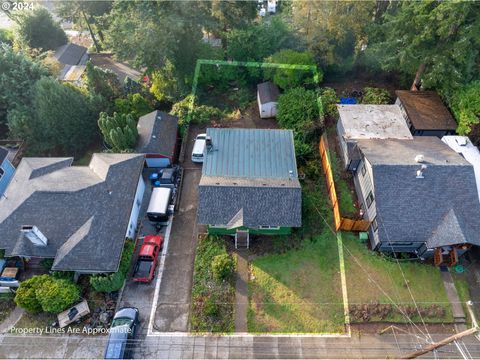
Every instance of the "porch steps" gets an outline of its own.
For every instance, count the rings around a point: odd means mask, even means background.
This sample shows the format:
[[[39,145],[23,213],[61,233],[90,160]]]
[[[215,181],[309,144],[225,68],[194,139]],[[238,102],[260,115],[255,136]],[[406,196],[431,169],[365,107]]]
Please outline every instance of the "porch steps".
[[[249,247],[249,232],[247,231],[237,231],[235,235],[235,248],[238,249],[248,249]]]

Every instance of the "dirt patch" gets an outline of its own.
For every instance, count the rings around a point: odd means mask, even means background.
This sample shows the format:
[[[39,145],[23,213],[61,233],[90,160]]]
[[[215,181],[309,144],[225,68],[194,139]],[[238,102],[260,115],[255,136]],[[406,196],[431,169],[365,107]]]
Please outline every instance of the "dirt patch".
[[[392,313],[399,312],[393,305],[389,304],[371,303],[372,304],[352,305],[350,307],[350,315],[352,322],[366,322],[374,320],[383,320],[392,315]],[[425,306],[417,308],[413,306],[405,306],[401,305],[399,306],[402,312],[410,318],[416,317],[419,312],[421,316],[426,319],[432,319],[444,318],[446,314],[445,309],[438,305],[433,304],[429,306]]]
[[[297,237],[292,235],[286,236],[278,236],[256,235],[250,235],[250,252],[252,257],[269,255],[272,254],[280,254],[285,253],[292,250],[300,248],[301,243],[301,239]]]
[[[374,322],[370,323],[355,323],[351,324],[351,328],[352,332],[371,334],[377,334],[383,331],[385,331],[385,334],[391,334],[393,330],[391,329],[385,330],[390,327],[393,326],[397,329],[394,329],[395,333],[403,333],[403,331],[412,332],[412,325],[388,322]],[[424,324],[427,328],[429,333],[438,334],[452,334],[456,332],[453,324]],[[422,323],[421,325],[416,325],[423,330],[425,328]]]
[[[230,118],[225,118],[219,121],[212,121],[209,125],[213,127],[232,128],[246,128],[269,129],[278,129],[279,127],[277,122],[275,118],[264,119],[260,118],[257,102],[253,100],[244,111],[237,110],[232,114]]]

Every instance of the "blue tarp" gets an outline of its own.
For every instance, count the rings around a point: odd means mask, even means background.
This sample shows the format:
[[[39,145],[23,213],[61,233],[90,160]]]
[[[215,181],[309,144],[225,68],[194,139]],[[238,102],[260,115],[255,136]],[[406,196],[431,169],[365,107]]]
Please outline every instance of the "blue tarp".
[[[350,97],[343,97],[341,98],[340,99],[340,104],[348,105],[353,104],[357,104],[357,102],[356,98]]]

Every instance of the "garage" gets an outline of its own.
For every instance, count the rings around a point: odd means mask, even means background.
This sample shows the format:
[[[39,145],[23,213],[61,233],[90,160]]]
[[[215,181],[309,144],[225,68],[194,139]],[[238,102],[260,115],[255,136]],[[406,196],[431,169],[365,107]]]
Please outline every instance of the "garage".
[[[177,155],[178,133],[178,118],[167,113],[156,110],[139,118],[137,126],[139,137],[136,148],[136,152],[141,153],[145,155],[145,163],[148,168],[162,168],[167,167],[175,163]]]

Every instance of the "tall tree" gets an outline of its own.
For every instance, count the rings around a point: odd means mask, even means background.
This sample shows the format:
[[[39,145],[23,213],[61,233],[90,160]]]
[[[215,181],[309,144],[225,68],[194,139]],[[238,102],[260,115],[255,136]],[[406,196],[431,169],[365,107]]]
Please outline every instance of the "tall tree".
[[[114,113],[113,116],[108,116],[106,113],[102,112],[99,117],[98,124],[106,143],[111,146],[113,151],[119,152],[128,150],[134,147],[138,136],[137,125],[131,114],[122,114]]]
[[[95,28],[101,42],[104,40],[103,29],[104,24],[101,17],[109,12],[112,7],[113,1],[91,1],[71,0],[67,1],[64,0],[55,2],[55,10],[58,16],[62,17],[63,19],[73,21],[74,23],[82,28],[87,28],[98,52],[102,49],[96,35],[94,29]]]
[[[297,31],[305,40],[308,46],[322,65],[327,66],[341,63],[355,55],[358,50],[366,43],[366,39],[368,26],[372,23],[376,5],[374,1],[293,1],[291,4],[292,19],[293,25]]]
[[[5,122],[7,119],[7,113],[15,110],[29,108],[31,105],[34,92],[33,89],[35,82],[43,76],[48,75],[48,71],[40,64],[34,62],[24,54],[20,52],[16,52],[10,47],[4,44],[0,44],[0,122]]]
[[[36,82],[33,91],[33,106],[26,111],[15,113],[9,120],[10,132],[16,137],[26,140],[30,153],[74,155],[79,155],[91,142],[96,132],[96,114],[93,112],[87,97],[80,90],[69,85],[64,85],[52,78],[44,77]]]
[[[417,87],[420,83],[423,88],[435,88],[447,97],[451,96],[456,89],[474,79],[478,74],[480,63],[480,2],[440,1],[430,1],[392,3],[377,28],[377,37],[369,50],[371,54],[379,59],[384,69],[389,70],[396,70],[408,75]]]
[[[39,6],[32,11],[26,11],[16,18],[19,24],[18,33],[19,41],[21,45],[25,45],[30,48],[46,50],[53,50],[64,44],[68,41],[66,34],[57,22],[53,18],[49,11],[43,7]]]

